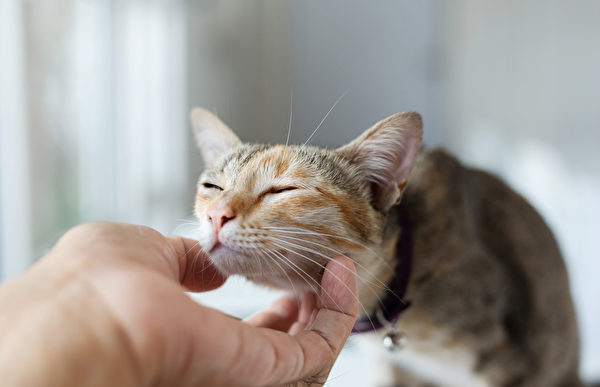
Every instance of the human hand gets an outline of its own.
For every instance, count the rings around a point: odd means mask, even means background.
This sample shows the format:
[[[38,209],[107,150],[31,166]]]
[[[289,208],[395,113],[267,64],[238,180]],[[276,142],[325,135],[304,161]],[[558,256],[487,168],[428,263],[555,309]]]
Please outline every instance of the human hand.
[[[358,308],[354,267],[350,259],[341,256],[330,262],[322,280],[323,293],[331,297],[305,298],[299,311],[295,300],[284,297],[267,310],[242,322],[213,309],[198,305],[185,294],[185,288],[192,291],[206,291],[220,286],[225,280],[207,260],[194,240],[175,237],[166,237],[147,227],[119,224],[100,223],[80,226],[68,232],[48,254],[22,276],[0,287],[0,373],[6,386],[108,386],[269,386],[296,383],[300,385],[323,384],[354,323]]]

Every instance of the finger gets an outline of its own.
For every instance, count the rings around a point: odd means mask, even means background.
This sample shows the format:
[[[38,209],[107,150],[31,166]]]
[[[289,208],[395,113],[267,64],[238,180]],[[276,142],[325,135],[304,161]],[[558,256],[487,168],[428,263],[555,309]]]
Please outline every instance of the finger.
[[[225,282],[226,277],[218,271],[216,267],[212,264],[197,241],[190,239],[176,236],[172,236],[167,238],[174,249],[176,255],[179,263],[179,280],[181,284],[191,291],[195,292],[208,291],[219,287]]]
[[[274,302],[268,309],[251,316],[244,321],[249,324],[258,327],[268,328],[283,331],[287,331],[296,320],[298,316],[299,305],[299,301],[295,296],[287,295]]]
[[[255,333],[247,340],[254,341],[253,345],[264,346],[267,341],[272,347],[271,352],[276,354],[271,364],[261,364],[256,369],[268,369],[272,371],[253,376],[259,378],[255,384],[275,385],[311,378],[311,380],[324,381],[350,333],[356,319],[358,311],[357,288],[354,264],[348,257],[338,257],[328,264],[321,283],[322,291],[320,304],[315,316],[309,323],[307,329],[294,336],[287,335],[271,330],[262,330],[260,335]],[[322,297],[328,293],[330,297]]]
[[[338,257],[331,261],[326,267],[321,283],[321,293],[317,304],[318,308],[315,316],[309,322],[305,331],[300,332],[296,336],[300,343],[306,356],[304,365],[298,379],[314,375],[319,368],[323,366],[323,361],[329,364],[321,373],[324,382],[330,369],[350,334],[358,313],[358,297],[355,268],[351,259],[347,257]]]
[[[306,324],[314,317],[314,313],[316,309],[317,303],[317,296],[313,293],[308,293],[303,299],[298,319],[298,321]]]
[[[307,293],[302,301],[297,321],[290,328],[288,333],[294,335],[304,330],[311,319],[315,317],[317,310],[316,311],[317,299],[316,294],[312,293]]]

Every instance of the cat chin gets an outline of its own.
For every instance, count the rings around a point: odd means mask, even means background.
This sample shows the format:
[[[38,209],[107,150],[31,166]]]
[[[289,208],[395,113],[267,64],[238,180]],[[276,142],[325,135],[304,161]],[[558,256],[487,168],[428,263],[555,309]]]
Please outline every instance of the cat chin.
[[[244,274],[244,270],[248,270],[248,265],[247,261],[249,258],[223,245],[220,245],[212,250],[207,254],[210,260],[217,269],[225,275]]]
[[[282,273],[280,268],[271,268],[274,270],[264,270],[271,266],[263,262],[257,265],[257,258],[232,249],[220,243],[207,254],[214,266],[222,273],[228,276],[235,275],[241,275],[250,281],[263,286],[280,290],[290,291],[295,294],[300,295],[314,291],[320,281],[320,277],[321,273],[310,273],[318,278],[307,279],[306,276],[300,278],[296,275],[292,273]],[[309,274],[303,270],[304,274]]]
[[[209,259],[220,272],[228,276],[233,275],[241,275],[246,276],[250,273],[256,273],[257,276],[264,274],[257,265],[253,262],[256,258],[234,250],[224,245],[220,244],[211,250],[208,254]]]
[[[275,275],[258,275],[254,276],[250,275],[243,276],[250,281],[259,285],[272,289],[288,291],[298,296],[302,296],[303,294],[310,293],[315,291],[314,286],[309,286],[305,281],[290,277],[291,278]]]

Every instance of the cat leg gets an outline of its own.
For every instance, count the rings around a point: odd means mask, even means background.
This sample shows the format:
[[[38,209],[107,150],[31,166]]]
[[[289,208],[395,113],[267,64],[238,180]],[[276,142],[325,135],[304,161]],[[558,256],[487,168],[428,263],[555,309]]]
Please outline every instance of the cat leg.
[[[529,366],[527,357],[522,355],[515,347],[509,344],[506,340],[502,340],[501,342],[484,351],[480,352],[475,371],[483,376],[494,386],[523,386],[527,376]]]
[[[394,367],[394,378],[395,380],[393,386],[396,387],[437,387],[437,385],[430,382],[424,381],[411,373],[405,370],[400,367]]]
[[[384,361],[384,363],[378,363],[376,368],[377,382],[376,387],[435,387],[437,385],[424,381],[408,371],[395,365],[388,361]]]
[[[576,367],[570,372],[563,376],[557,375],[549,377],[548,373],[541,370],[528,356],[524,356],[522,351],[517,347],[506,342],[488,350],[480,355],[476,371],[482,375],[489,381],[491,386],[514,387],[584,387],[578,375],[578,371]]]

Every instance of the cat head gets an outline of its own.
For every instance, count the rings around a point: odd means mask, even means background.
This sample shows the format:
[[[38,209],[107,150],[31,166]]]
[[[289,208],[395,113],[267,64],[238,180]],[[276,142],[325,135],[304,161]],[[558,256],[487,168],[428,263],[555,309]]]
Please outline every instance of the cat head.
[[[377,123],[352,142],[337,149],[327,149],[302,145],[271,145],[244,143],[214,114],[202,108],[193,109],[191,118],[197,142],[203,156],[206,168],[199,179],[194,211],[199,221],[199,243],[218,269],[227,275],[240,274],[256,282],[299,292],[316,291],[324,267],[330,258],[344,254],[354,259],[359,275],[382,250],[382,232],[386,215],[393,206],[399,203],[422,138],[422,123],[420,115],[414,112],[397,113]]]

